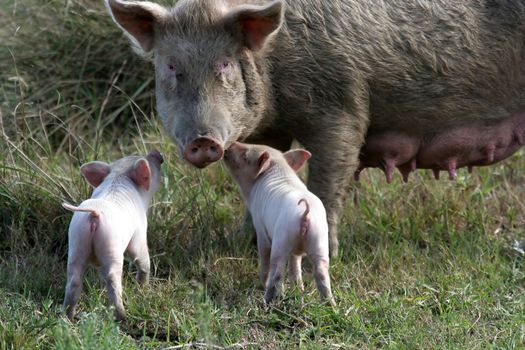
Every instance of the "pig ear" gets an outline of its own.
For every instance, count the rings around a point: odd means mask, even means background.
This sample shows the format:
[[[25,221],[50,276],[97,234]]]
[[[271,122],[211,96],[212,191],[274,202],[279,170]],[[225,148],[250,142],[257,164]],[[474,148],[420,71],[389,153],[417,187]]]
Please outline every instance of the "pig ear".
[[[255,5],[242,5],[235,8],[227,15],[226,21],[228,29],[237,37],[241,40],[246,47],[253,51],[260,50],[267,41],[270,36],[277,31],[283,22],[284,6],[281,0],[277,0],[261,6]]]
[[[139,187],[147,191],[149,190],[151,182],[151,170],[148,162],[145,158],[140,158],[134,164],[129,176],[135,183]]]
[[[111,0],[106,0],[106,6],[116,24],[118,25],[133,42],[138,44],[146,52],[153,50],[155,25],[157,22],[161,21],[168,15],[169,11],[161,5],[146,1],[133,1]]]
[[[108,163],[98,161],[94,161],[85,164],[80,167],[80,170],[82,174],[86,179],[90,185],[96,188],[101,184],[110,172],[111,169]]]
[[[296,150],[291,150],[283,154],[283,155],[287,162],[294,171],[297,172],[302,169],[302,168],[307,160],[311,157],[311,153],[305,150],[301,149],[294,149]]]
[[[258,162],[258,171],[256,175],[256,178],[263,174],[270,166],[270,156],[268,151],[264,151],[259,157]]]

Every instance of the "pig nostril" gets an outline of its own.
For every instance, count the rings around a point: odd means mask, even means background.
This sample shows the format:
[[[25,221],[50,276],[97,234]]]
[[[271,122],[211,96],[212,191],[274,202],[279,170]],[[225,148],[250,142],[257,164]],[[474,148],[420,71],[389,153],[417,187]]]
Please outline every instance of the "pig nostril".
[[[193,147],[191,150],[192,153],[197,153],[199,151],[199,147]]]

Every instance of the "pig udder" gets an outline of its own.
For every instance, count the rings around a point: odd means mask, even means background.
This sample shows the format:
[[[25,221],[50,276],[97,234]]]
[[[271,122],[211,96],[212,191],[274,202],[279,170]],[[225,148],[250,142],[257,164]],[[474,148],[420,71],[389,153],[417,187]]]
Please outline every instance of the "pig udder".
[[[401,173],[404,181],[408,181],[409,174],[417,169],[432,169],[437,180],[440,170],[447,171],[451,180],[455,179],[457,168],[467,166],[471,172],[473,166],[491,165],[508,157],[518,150],[524,144],[525,136],[525,112],[521,112],[508,119],[489,124],[481,122],[452,128],[444,132],[432,135],[411,135],[405,132],[393,130],[376,132],[370,131],[366,138],[360,156],[360,164],[355,174],[356,181],[363,169],[370,167],[380,168],[384,171],[388,183],[392,181],[394,169],[397,167]]]

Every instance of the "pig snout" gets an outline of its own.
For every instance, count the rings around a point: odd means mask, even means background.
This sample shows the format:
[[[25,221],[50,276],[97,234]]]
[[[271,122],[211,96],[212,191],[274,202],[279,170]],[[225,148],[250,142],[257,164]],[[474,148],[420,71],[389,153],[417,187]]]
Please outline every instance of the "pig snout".
[[[183,154],[185,159],[189,162],[195,166],[199,168],[203,168],[212,163],[220,160],[224,153],[223,147],[220,142],[212,137],[208,136],[203,136],[195,139],[191,142],[185,146]]]
[[[226,151],[227,152],[229,151],[230,153],[239,152],[247,149],[246,145],[241,143],[237,141],[234,141],[228,148]]]
[[[164,160],[163,156],[161,154],[158,150],[154,149],[148,155],[155,159],[160,163],[158,164],[163,164]]]
[[[234,141],[224,152],[224,159],[227,160],[232,155],[238,154],[244,150],[246,150],[246,146],[243,144],[237,141]]]

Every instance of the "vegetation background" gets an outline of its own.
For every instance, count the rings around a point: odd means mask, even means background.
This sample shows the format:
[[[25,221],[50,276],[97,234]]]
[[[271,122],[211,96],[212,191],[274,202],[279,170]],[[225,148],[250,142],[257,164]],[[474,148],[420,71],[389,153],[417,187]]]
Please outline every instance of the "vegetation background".
[[[472,176],[460,170],[457,182],[431,180],[431,174],[420,171],[404,185],[398,176],[392,185],[387,185],[380,170],[368,170],[357,185],[340,226],[341,258],[330,263],[337,309],[319,303],[309,269],[306,265],[306,294],[288,288],[282,300],[265,310],[257,277],[257,256],[251,238],[240,233],[243,206],[236,187],[220,164],[198,172],[183,163],[155,116],[151,64],[134,55],[119,30],[113,25],[100,0],[4,0],[0,2],[0,349],[54,348],[58,349],[223,348],[458,348],[525,348],[525,279],[523,254],[511,248],[514,240],[525,239],[525,157],[521,153],[495,167],[476,169]],[[149,287],[141,290],[133,279],[133,266],[128,263],[124,278],[128,323],[114,324],[95,270],[88,272],[77,322],[70,324],[59,312],[64,293],[67,252],[67,228],[71,214],[61,208],[61,201],[78,203],[89,196],[91,190],[78,171],[80,164],[96,159],[110,161],[125,155],[145,153],[155,147],[165,155],[163,181],[149,214],[149,242],[154,276]]]

